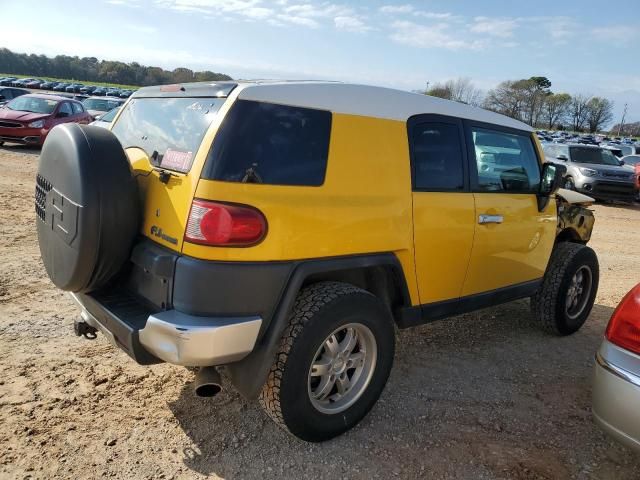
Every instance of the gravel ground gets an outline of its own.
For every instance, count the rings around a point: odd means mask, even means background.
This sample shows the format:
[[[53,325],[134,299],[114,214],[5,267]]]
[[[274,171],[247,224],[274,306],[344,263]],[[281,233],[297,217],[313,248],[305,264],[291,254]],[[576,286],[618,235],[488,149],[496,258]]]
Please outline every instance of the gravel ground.
[[[358,427],[338,439],[322,444],[305,444],[279,430],[254,402],[246,402],[230,389],[208,401],[194,397],[191,392],[192,371],[167,365],[140,367],[101,337],[92,342],[74,337],[71,324],[78,312],[68,297],[51,286],[40,262],[34,227],[33,195],[37,150],[0,146],[0,409],[0,478],[325,478],[394,478],[535,479],[640,479],[640,458],[607,438],[594,426],[590,411],[591,375],[594,354],[610,314],[622,295],[639,280],[640,207],[595,205],[597,221],[592,243],[601,261],[601,285],[594,310],[584,329],[567,339],[545,335],[532,324],[527,301],[521,301],[398,333],[396,360],[388,385],[376,407]]]

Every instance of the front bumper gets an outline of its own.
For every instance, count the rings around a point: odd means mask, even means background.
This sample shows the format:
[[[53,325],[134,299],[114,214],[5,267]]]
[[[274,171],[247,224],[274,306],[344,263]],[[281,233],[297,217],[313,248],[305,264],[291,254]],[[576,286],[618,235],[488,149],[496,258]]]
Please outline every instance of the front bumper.
[[[128,353],[133,359],[142,364],[153,364],[161,361],[184,366],[200,366],[221,365],[240,360],[253,350],[263,320],[259,316],[237,317],[207,317],[188,315],[175,310],[163,311],[146,315],[140,306],[129,304],[120,296],[116,302],[110,302],[108,298],[97,299],[88,295],[71,294],[82,309],[82,319],[105,335],[113,344]]]
[[[636,373],[640,372],[640,357],[616,346],[605,340],[596,355],[596,361],[594,369],[593,394],[593,412],[595,421],[607,434],[636,451],[640,453],[640,410],[636,407],[640,402],[640,376]]]
[[[42,144],[47,132],[41,129],[18,127],[14,128],[0,127],[0,141],[16,143],[27,145],[35,145]]]
[[[604,179],[593,177],[580,176],[575,179],[575,186],[577,191],[598,199],[618,200],[629,201],[633,200],[637,193],[637,188],[634,180],[630,180],[622,181],[610,179]]]

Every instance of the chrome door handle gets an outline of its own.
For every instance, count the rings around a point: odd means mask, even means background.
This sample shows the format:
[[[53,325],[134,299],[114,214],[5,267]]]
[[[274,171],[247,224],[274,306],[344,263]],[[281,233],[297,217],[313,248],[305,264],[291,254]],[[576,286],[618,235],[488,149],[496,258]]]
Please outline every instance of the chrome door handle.
[[[481,224],[499,224],[503,223],[504,218],[503,215],[497,215],[481,214],[478,219],[478,223]]]

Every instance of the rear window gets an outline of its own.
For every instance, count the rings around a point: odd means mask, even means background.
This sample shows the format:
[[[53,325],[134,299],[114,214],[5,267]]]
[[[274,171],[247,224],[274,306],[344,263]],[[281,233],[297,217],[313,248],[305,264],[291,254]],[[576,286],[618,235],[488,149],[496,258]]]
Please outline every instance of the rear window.
[[[145,151],[153,163],[164,168],[185,173],[190,170],[195,155],[208,128],[226,98],[165,98],[146,98],[132,99],[124,109],[112,128],[112,132],[117,136],[124,148],[137,147]]]
[[[318,186],[323,184],[327,165],[331,125],[331,113],[327,111],[242,100],[237,100],[226,116],[217,135],[202,176],[207,179],[232,182],[260,183],[282,185]]]

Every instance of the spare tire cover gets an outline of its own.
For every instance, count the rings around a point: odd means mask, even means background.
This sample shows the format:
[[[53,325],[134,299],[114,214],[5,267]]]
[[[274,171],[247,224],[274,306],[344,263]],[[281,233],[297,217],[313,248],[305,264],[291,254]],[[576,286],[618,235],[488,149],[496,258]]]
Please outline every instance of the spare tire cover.
[[[36,183],[36,198],[37,230],[41,256],[47,272],[54,284],[62,290],[86,293],[106,285],[121,269],[128,259],[138,229],[140,213],[137,184],[126,155],[119,141],[109,130],[98,127],[73,124],[65,124],[56,127],[50,132],[43,146],[39,161]]]

